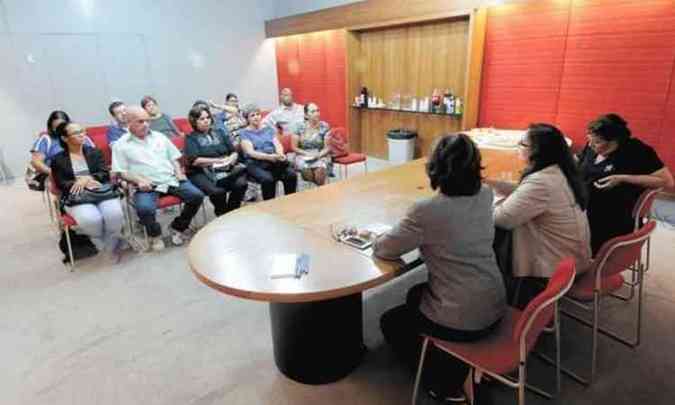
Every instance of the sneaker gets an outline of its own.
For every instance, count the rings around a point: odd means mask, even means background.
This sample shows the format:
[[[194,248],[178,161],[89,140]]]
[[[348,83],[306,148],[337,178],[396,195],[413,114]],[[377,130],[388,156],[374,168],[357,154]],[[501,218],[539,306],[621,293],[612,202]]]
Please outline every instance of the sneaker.
[[[446,404],[457,403],[466,403],[467,401],[466,397],[460,390],[456,393],[452,394],[446,396],[441,399],[436,392],[432,390],[428,390],[429,396],[436,400]]]
[[[162,251],[165,247],[164,241],[163,241],[161,237],[153,237],[155,238],[151,238],[150,243],[151,249],[154,251]]]
[[[172,228],[170,228],[170,231],[171,241],[174,246],[180,246],[184,244],[185,240],[183,233]]]

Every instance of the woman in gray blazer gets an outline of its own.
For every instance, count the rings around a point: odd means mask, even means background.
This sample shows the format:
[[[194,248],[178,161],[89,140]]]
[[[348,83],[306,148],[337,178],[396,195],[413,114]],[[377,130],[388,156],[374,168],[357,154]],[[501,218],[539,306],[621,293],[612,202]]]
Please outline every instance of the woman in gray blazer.
[[[381,326],[385,339],[410,367],[414,368],[421,350],[420,332],[451,341],[471,341],[480,339],[495,329],[505,312],[506,304],[504,284],[493,251],[494,225],[492,213],[492,191],[482,185],[480,152],[468,136],[460,134],[441,137],[426,166],[432,189],[440,191],[432,197],[418,202],[410,208],[403,219],[389,232],[380,237],[375,243],[374,254],[382,259],[397,259],[403,254],[419,248],[428,270],[428,282],[413,287],[408,293],[406,304],[389,310],[381,317]],[[429,391],[439,398],[455,398],[468,374],[468,368],[464,363],[433,349],[428,355],[422,382]]]

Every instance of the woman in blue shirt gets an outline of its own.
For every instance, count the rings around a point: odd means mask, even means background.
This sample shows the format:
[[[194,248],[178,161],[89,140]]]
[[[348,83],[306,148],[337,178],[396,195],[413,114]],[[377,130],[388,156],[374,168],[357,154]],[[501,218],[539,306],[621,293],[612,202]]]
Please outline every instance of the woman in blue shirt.
[[[249,104],[243,108],[243,115],[248,121],[249,125],[240,131],[241,147],[245,157],[249,176],[261,185],[263,199],[268,200],[275,197],[276,181],[282,181],[285,194],[291,194],[296,191],[297,183],[297,175],[289,163],[281,145],[276,136],[276,131],[270,127],[262,126],[262,119],[260,109],[255,105]]]

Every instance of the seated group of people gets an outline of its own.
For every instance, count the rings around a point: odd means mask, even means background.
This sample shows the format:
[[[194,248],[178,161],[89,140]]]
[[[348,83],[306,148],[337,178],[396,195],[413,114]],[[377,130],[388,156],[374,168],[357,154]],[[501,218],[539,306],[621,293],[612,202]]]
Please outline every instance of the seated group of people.
[[[285,194],[295,193],[297,186],[297,169],[305,179],[318,185],[325,184],[332,162],[328,141],[330,126],[321,120],[318,105],[310,102],[303,106],[295,103],[290,88],[281,91],[281,105],[263,119],[260,108],[251,103],[240,110],[236,94],[228,94],[224,105],[197,100],[188,113],[188,120],[193,130],[187,135],[183,134],[168,115],[162,113],[156,100],[149,96],[142,98],[140,106],[127,106],[121,101],[113,102],[108,109],[115,122],[108,128],[106,136],[112,152],[111,166],[107,167],[102,153],[87,136],[84,127],[76,123],[63,111],[52,111],[47,121],[47,133],[41,134],[32,147],[32,165],[38,172],[50,175],[61,194],[62,209],[74,218],[82,232],[91,237],[99,250],[109,250],[114,255],[119,255],[123,216],[119,198],[109,198],[96,203],[73,203],[73,195],[100,189],[111,182],[111,173],[133,189],[133,206],[150,239],[152,250],[164,249],[160,226],[156,219],[158,199],[165,194],[179,197],[183,204],[183,209],[170,225],[171,242],[176,245],[183,244],[186,231],[206,195],[210,198],[216,215],[220,216],[241,206],[250,181],[260,184],[262,197],[266,200],[275,198],[277,181],[283,182]],[[290,162],[277,136],[278,129],[291,134],[295,162]],[[177,138],[185,141],[182,152],[174,145]],[[211,109],[219,109],[218,113],[212,115]]]
[[[450,341],[476,341],[488,335],[497,328],[506,310],[507,294],[504,281],[510,277],[550,278],[561,260],[570,257],[575,258],[578,274],[585,271],[602,245],[612,238],[633,232],[632,210],[645,188],[674,187],[673,176],[650,146],[633,137],[625,120],[615,114],[606,114],[591,122],[587,128],[588,143],[578,157],[572,154],[561,131],[549,124],[532,124],[519,144],[519,156],[526,164],[517,185],[481,178],[481,153],[469,137],[463,134],[443,136],[438,142],[426,166],[432,189],[440,191],[434,196],[416,203],[392,230],[376,240],[373,254],[384,259],[397,259],[403,254],[419,248],[428,270],[428,282],[413,287],[408,293],[406,303],[385,313],[380,320],[384,338],[414,371],[421,351],[422,333]],[[431,395],[447,402],[462,397],[461,389],[469,370],[467,365],[434,348],[428,355],[422,381]],[[493,244],[496,230],[512,230],[510,274],[499,268]]]

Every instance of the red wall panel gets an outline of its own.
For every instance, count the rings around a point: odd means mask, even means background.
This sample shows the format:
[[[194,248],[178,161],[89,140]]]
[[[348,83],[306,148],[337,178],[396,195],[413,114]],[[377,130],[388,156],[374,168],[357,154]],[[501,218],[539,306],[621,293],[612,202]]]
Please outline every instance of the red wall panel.
[[[555,119],[565,51],[565,39],[569,18],[569,1],[541,2],[515,3],[489,9],[481,93],[479,122],[485,126],[522,128],[531,122],[553,122]]]
[[[490,8],[488,14],[480,118],[480,125],[522,129],[528,122],[545,121],[554,123],[578,143],[584,143],[585,128],[589,121],[603,113],[616,112],[626,118],[634,134],[655,147],[664,161],[675,169],[675,153],[671,128],[675,128],[675,93],[673,89],[675,57],[675,6],[672,0],[540,0]],[[534,100],[544,96],[546,100]]]
[[[296,102],[303,104],[314,101],[320,107],[322,119],[327,122],[333,127],[345,127],[346,119],[346,53],[344,31],[328,31],[280,38],[276,40],[276,54],[279,89],[287,87],[293,90]]]

